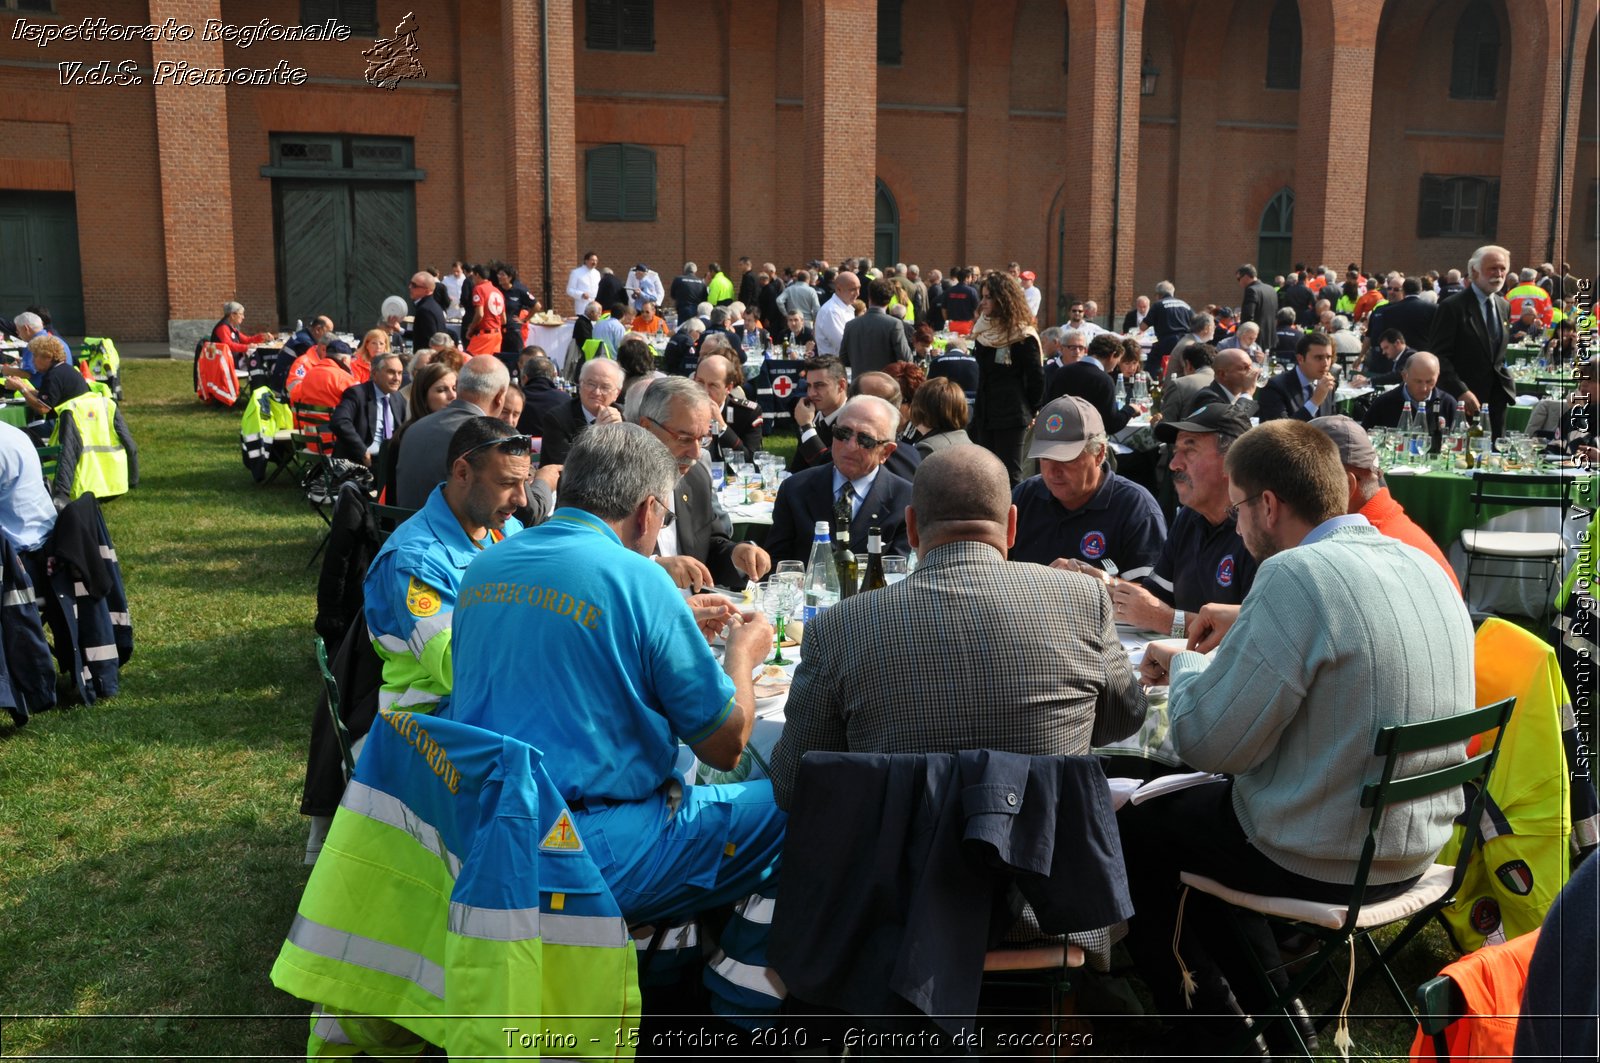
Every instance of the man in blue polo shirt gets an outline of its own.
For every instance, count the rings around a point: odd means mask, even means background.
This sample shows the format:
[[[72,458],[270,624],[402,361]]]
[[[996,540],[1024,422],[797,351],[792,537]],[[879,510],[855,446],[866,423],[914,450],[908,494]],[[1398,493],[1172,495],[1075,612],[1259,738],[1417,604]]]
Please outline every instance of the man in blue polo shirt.
[[[1101,414],[1088,401],[1069,395],[1049,403],[1035,419],[1034,440],[1028,456],[1038,460],[1041,473],[1018,484],[1011,498],[1018,511],[1016,539],[1009,556],[1012,561],[1029,561],[1103,576],[1109,571],[1135,581],[1151,573],[1166,537],[1166,526],[1158,505],[1146,489],[1116,474],[1106,464],[1107,438]]]
[[[1118,620],[1149,630],[1182,637],[1201,606],[1211,603],[1237,604],[1242,602],[1253,581],[1256,564],[1237,532],[1229,501],[1225,457],[1232,442],[1251,428],[1249,417],[1235,405],[1212,403],[1191,414],[1185,421],[1159,423],[1154,430],[1157,440],[1173,445],[1172,478],[1182,507],[1177,513],[1155,567],[1141,582],[1119,581],[1111,588]]]
[[[751,733],[754,715],[752,676],[771,648],[771,626],[759,617],[743,622],[725,599],[710,594],[685,600],[666,571],[649,559],[659,533],[671,518],[678,463],[662,443],[637,424],[593,425],[574,445],[565,462],[559,507],[547,522],[480,556],[465,573],[455,605],[457,676],[448,717],[515,737],[545,751],[547,769],[573,812],[576,842],[589,851],[629,922],[667,921],[743,899],[773,875],[787,818],[777,807],[769,781],[690,787],[673,771],[680,739],[713,769],[730,770],[737,764]],[[707,641],[718,630],[726,632],[725,661],[719,666]]]

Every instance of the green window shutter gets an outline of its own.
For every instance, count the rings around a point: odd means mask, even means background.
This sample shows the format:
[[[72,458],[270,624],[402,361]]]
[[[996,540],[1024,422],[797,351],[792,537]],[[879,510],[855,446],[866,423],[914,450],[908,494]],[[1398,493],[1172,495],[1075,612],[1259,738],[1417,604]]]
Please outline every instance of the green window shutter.
[[[620,147],[621,157],[620,175],[621,187],[621,219],[631,221],[654,221],[657,217],[656,187],[657,181],[655,152],[641,147],[624,145]]]
[[[607,145],[589,150],[586,154],[586,217],[592,221],[621,221],[622,179],[620,145]]]
[[[1445,194],[1444,181],[1434,175],[1424,174],[1420,180],[1417,231],[1418,238],[1435,237],[1441,235],[1442,226],[1441,215],[1443,211]]]

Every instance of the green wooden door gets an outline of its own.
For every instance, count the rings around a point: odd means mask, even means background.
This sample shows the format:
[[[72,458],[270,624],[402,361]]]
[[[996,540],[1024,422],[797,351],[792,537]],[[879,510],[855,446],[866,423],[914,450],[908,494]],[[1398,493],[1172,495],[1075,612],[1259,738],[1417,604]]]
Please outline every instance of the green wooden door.
[[[13,316],[32,304],[49,308],[54,330],[68,336],[81,336],[86,332],[74,194],[54,193],[0,191],[0,311]]]
[[[348,285],[351,225],[348,187],[342,182],[316,181],[312,182],[276,181],[279,202],[278,251],[282,319],[286,326],[298,319],[309,322],[321,313],[330,316],[340,330],[352,330]]]
[[[418,267],[416,254],[414,185],[407,183],[375,183],[354,183],[350,186],[352,219],[351,240],[352,268],[349,272],[351,323],[365,329],[377,323],[382,302],[388,296],[408,297],[408,280]]]

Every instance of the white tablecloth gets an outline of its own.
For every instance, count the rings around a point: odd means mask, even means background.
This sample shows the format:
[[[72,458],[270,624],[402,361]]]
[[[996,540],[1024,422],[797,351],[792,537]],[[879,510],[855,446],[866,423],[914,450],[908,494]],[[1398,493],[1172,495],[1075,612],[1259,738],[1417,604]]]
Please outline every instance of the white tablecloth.
[[[559,371],[563,369],[565,360],[572,338],[575,319],[571,319],[558,326],[529,325],[529,342],[544,349]]]

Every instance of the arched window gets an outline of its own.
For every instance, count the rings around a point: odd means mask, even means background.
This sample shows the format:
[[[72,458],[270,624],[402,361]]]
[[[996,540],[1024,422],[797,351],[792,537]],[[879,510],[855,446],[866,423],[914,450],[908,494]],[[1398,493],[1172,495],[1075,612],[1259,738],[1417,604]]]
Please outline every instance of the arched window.
[[[897,205],[886,184],[881,179],[876,181],[874,261],[878,266],[893,264],[898,260],[899,224]]]
[[[1297,0],[1276,0],[1269,21],[1267,35],[1266,88],[1294,90],[1300,88],[1301,56],[1301,23]]]
[[[655,221],[657,216],[656,189],[656,154],[652,150],[634,145],[612,144],[589,149],[586,153],[586,218],[591,221]]]
[[[1462,10],[1456,26],[1452,54],[1450,97],[1460,99],[1492,99],[1496,97],[1500,35],[1498,23],[1489,0],[1471,0]]]
[[[1258,238],[1257,262],[1259,273],[1267,279],[1290,269],[1293,226],[1294,195],[1292,189],[1284,187],[1269,200],[1261,216]]]

